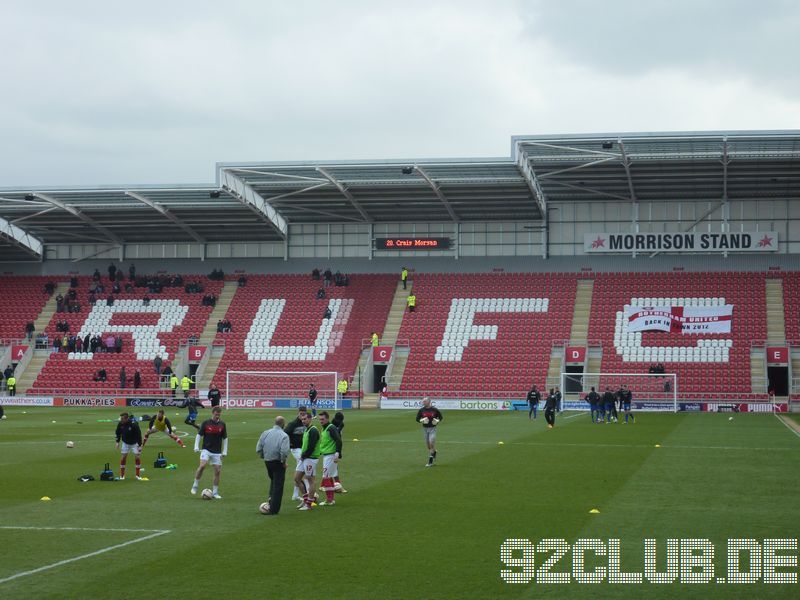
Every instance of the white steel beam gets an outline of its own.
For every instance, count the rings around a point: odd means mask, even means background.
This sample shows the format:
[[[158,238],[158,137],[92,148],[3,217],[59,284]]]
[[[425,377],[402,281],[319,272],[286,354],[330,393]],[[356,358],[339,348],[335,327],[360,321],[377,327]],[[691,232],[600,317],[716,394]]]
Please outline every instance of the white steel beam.
[[[50,195],[39,192],[33,192],[33,196],[50,203],[55,206],[77,217],[91,227],[102,234],[106,238],[121,247],[124,246],[124,241],[108,229],[80,210]]]
[[[252,187],[239,177],[226,169],[220,173],[220,183],[222,188],[240,202],[249,208],[263,220],[271,225],[286,239],[288,230],[287,221],[276,211],[274,207],[255,191]]]
[[[130,197],[135,199],[152,208],[161,214],[172,222],[194,239],[197,243],[205,244],[206,240],[195,231],[188,225],[182,221],[173,213],[161,204],[150,199],[139,193],[126,190],[125,194]]]
[[[331,182],[351,203],[365,221],[370,222],[373,220],[354,197],[348,189],[329,172],[325,169],[317,166],[316,171],[318,172]]]
[[[17,246],[39,258],[43,256],[43,245],[41,241],[26,231],[18,227],[5,219],[0,218],[0,233],[12,243]]]
[[[414,168],[428,184],[445,207],[452,220],[457,223],[460,219],[456,214],[450,203],[442,191],[439,184],[434,181],[422,168],[415,164]]]

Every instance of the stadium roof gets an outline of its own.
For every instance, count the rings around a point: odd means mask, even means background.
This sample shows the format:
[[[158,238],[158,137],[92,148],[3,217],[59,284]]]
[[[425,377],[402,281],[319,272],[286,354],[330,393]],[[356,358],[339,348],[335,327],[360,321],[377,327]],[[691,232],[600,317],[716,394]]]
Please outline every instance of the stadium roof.
[[[218,163],[215,184],[0,189],[0,260],[25,260],[41,256],[43,244],[86,243],[109,244],[242,241],[278,241],[286,238],[289,223],[338,223],[514,221],[542,222],[548,202],[739,200],[767,198],[800,199],[800,131],[733,131],[525,136],[513,136],[510,158],[240,163]]]

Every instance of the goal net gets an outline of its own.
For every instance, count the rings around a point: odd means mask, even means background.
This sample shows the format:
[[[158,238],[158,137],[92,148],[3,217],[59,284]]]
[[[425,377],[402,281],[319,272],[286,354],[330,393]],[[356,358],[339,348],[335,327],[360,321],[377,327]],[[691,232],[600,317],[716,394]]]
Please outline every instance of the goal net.
[[[317,409],[339,409],[342,404],[337,392],[338,372],[295,372],[235,371],[231,370],[226,372],[226,396],[222,401],[222,405],[228,408],[293,408],[309,404],[309,391],[312,384],[317,391]]]
[[[630,390],[634,409],[654,411],[667,411],[678,412],[679,406],[677,399],[678,389],[677,375],[673,373],[654,374],[648,373],[575,373],[561,372],[560,377],[561,389],[565,398],[575,400],[580,403],[574,407],[588,409],[590,405],[583,399],[593,386],[596,392],[602,396],[608,387],[614,393],[624,385]]]

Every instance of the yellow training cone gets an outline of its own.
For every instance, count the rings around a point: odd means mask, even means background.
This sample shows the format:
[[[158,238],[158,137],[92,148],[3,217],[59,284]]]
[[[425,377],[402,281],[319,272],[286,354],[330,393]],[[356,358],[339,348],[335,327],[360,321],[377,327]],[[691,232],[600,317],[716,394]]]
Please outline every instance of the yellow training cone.
[[[353,440],[353,442],[357,442],[360,440],[357,438],[353,438],[352,442]]]
[[[598,514],[601,512],[598,509],[594,508],[589,511],[591,515],[592,514]]]
[[[504,442],[503,441],[499,441],[498,444],[499,445],[504,445]]]
[[[50,501],[51,499],[51,498],[47,496],[44,496],[39,500],[44,501]]]
[[[659,444],[655,444],[656,449],[657,448],[659,448],[662,446]]]
[[[149,478],[145,477],[143,477],[142,476],[141,481],[149,481]]]

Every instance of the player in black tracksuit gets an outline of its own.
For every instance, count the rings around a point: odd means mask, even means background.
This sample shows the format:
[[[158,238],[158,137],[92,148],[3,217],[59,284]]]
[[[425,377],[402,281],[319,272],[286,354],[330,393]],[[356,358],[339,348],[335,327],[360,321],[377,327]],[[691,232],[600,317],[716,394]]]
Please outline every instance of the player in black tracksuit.
[[[539,402],[541,401],[541,394],[538,390],[536,386],[534,385],[527,395],[527,401],[529,405],[529,421],[531,418],[531,414],[533,419],[536,419]]]
[[[428,467],[434,466],[437,457],[436,444],[436,432],[438,423],[444,418],[438,408],[432,406],[431,401],[426,396],[422,401],[422,406],[418,411],[416,417],[416,421],[422,424],[427,448],[429,454],[428,461],[425,466]]]
[[[308,394],[309,403],[312,413],[312,418],[315,418],[317,414],[316,408],[317,406],[317,391],[314,384],[310,384],[310,388]]]
[[[284,430],[289,437],[290,445],[290,451],[296,461],[297,466],[300,464],[301,456],[302,441],[306,428],[302,422],[300,416],[306,413],[306,406],[301,406],[298,410],[298,417],[288,423]],[[292,500],[297,500],[302,499],[302,490],[295,484],[293,493]]]
[[[548,428],[553,428],[555,423],[555,418],[558,400],[557,396],[552,388],[551,388],[545,402],[545,406],[544,411],[545,419],[548,424]]]
[[[601,396],[596,392],[594,387],[591,387],[591,391],[586,395],[586,400],[590,405],[591,417],[593,424],[599,420],[599,416],[598,403],[601,402]]]
[[[605,391],[602,398],[602,420],[606,422],[611,422],[611,418],[614,410],[615,395],[608,386]]]

